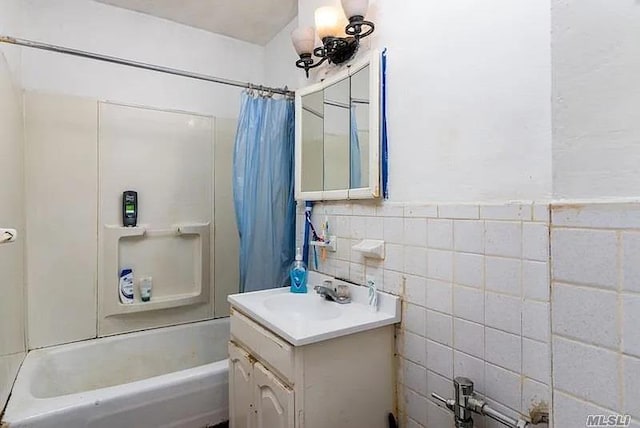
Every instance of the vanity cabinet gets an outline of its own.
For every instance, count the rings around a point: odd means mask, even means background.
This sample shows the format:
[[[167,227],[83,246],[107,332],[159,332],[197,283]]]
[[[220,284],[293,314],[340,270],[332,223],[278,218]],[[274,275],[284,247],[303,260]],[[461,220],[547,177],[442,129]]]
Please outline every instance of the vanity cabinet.
[[[233,306],[231,312],[231,336],[229,351],[230,427],[235,428],[350,428],[358,427],[384,428],[388,426],[388,413],[394,412],[395,380],[394,357],[394,325],[388,325],[324,340],[300,346],[294,346]]]

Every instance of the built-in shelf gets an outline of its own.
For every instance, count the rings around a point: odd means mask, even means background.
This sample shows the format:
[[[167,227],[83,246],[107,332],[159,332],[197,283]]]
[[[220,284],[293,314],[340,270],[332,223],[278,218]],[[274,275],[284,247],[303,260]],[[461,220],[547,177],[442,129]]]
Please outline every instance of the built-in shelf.
[[[118,225],[104,225],[103,231],[102,276],[101,280],[102,306],[102,312],[104,316],[123,315],[179,307],[209,302],[210,244],[210,223],[205,224],[179,224],[164,228],[154,228],[144,225],[133,227],[125,227]],[[131,239],[144,239],[158,236],[174,236],[178,239],[198,237],[199,241],[198,250],[193,260],[195,276],[194,292],[163,295],[154,295],[149,303],[138,301],[128,304],[120,303],[118,291],[120,266],[120,253],[122,242]]]
[[[368,258],[379,259],[381,260],[385,258],[385,241],[379,240],[366,239],[351,247],[353,251],[360,252],[363,256]]]

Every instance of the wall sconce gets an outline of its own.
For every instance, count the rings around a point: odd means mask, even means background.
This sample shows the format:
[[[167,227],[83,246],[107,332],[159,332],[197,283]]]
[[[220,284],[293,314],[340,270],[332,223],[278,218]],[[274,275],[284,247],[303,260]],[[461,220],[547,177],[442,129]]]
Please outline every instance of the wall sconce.
[[[307,78],[309,77],[309,69],[317,67],[326,61],[336,64],[340,64],[352,58],[359,47],[359,40],[371,34],[376,29],[372,22],[364,20],[368,7],[368,0],[342,0],[343,15],[337,8],[329,6],[316,9],[315,14],[315,27],[302,27],[293,31],[291,36],[294,47],[300,58],[296,62],[296,66],[305,70]],[[316,31],[319,38],[322,42],[322,46],[315,48]]]

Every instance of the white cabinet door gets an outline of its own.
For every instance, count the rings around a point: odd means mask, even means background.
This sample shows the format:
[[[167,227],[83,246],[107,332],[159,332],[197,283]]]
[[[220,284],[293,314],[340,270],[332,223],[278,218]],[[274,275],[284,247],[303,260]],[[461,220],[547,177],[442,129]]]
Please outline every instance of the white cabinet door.
[[[256,362],[254,365],[254,401],[256,413],[256,428],[294,428],[294,392],[280,381],[260,363]]]
[[[255,409],[253,405],[254,391],[253,360],[247,352],[231,343],[229,343],[229,381],[230,407],[229,411],[230,421],[230,428],[254,428]]]

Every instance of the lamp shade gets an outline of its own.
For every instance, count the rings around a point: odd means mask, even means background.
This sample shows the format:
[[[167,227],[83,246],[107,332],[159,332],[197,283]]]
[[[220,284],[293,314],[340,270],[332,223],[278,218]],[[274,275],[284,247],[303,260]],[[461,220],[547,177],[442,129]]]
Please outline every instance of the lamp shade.
[[[315,31],[313,27],[300,27],[291,32],[291,37],[293,45],[298,55],[307,54],[312,54],[315,44]]]
[[[341,0],[345,16],[349,18],[356,16],[360,16],[365,17],[368,9],[368,0]]]
[[[330,6],[316,8],[315,15],[315,20],[316,30],[320,39],[322,40],[327,37],[341,37],[344,33],[344,19],[338,9]]]

